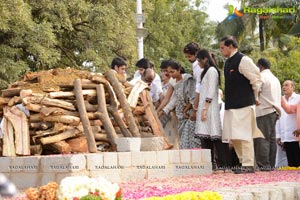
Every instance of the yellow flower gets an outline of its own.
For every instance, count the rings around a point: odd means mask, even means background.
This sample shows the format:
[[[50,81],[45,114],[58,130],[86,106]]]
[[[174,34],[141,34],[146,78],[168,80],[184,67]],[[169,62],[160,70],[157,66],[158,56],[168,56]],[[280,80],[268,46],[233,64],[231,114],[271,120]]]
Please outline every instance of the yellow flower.
[[[277,169],[279,170],[292,171],[296,170],[300,170],[300,167],[296,167],[284,166],[286,167],[281,167]]]
[[[199,192],[187,191],[189,192],[185,192],[173,195],[168,195],[164,197],[153,197],[147,198],[144,200],[222,200],[222,196],[216,192],[209,191]]]

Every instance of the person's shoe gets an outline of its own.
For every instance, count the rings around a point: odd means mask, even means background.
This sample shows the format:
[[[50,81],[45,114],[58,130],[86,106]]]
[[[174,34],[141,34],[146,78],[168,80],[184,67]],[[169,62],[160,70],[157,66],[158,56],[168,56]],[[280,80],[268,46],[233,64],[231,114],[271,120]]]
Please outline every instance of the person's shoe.
[[[234,172],[234,174],[242,174],[251,173],[255,173],[254,167],[250,166],[241,166],[243,167],[237,168]]]
[[[267,172],[273,171],[273,169],[268,167],[269,168],[259,168],[260,171]]]

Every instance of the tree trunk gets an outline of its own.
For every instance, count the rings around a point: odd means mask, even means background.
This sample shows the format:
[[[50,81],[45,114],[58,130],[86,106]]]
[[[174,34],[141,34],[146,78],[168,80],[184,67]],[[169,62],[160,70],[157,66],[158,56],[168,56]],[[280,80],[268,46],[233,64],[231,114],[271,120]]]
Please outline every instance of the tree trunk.
[[[263,24],[263,19],[259,18],[259,32],[260,46],[260,51],[264,51],[265,47],[264,33]]]

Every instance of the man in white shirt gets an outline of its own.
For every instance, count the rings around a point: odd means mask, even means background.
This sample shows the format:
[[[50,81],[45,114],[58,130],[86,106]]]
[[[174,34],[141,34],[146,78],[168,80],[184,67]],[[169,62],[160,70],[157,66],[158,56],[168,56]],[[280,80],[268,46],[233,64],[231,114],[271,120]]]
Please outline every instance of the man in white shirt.
[[[283,146],[286,152],[288,163],[289,166],[294,167],[299,167],[300,165],[300,156],[299,137],[297,137],[293,134],[294,132],[297,128],[297,113],[292,113],[288,114],[283,108],[281,111],[282,115],[278,122],[277,127],[276,133],[277,143],[278,144]],[[286,80],[282,85],[282,89],[284,94],[284,98],[282,98],[282,101],[286,101],[283,103],[290,105],[296,105],[300,103],[300,95],[299,95],[294,92],[295,90],[295,86],[294,82],[290,80]]]
[[[154,70],[154,66],[153,65],[148,59],[144,58],[143,58],[138,61],[137,60],[136,66],[138,69],[135,73],[134,77],[129,83],[133,85],[135,85],[139,79],[140,81],[142,77],[142,76],[146,69],[150,68]],[[152,98],[153,103],[155,104],[159,102],[159,99],[162,92],[161,78],[160,77],[156,72],[154,78],[151,82],[149,86],[150,88],[150,95]]]
[[[260,58],[257,63],[257,65],[260,70],[263,84],[259,97],[260,105],[256,106],[256,119],[258,128],[260,129],[264,136],[264,138],[254,138],[254,146],[256,162],[258,166],[261,171],[270,171],[275,168],[276,152],[277,145],[276,144],[276,133],[275,128],[277,119],[280,114],[281,90],[281,86],[279,81],[277,77],[273,75],[270,69],[270,62],[264,58]]]
[[[111,64],[111,68],[117,72],[119,74],[126,74],[126,69],[127,65],[124,59],[123,59],[119,57],[115,57],[112,61]]]

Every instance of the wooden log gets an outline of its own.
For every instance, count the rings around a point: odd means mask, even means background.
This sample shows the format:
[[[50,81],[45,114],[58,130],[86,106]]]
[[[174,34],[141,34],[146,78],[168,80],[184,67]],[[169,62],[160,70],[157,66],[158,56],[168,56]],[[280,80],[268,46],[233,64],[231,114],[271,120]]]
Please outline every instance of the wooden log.
[[[42,145],[38,144],[39,145],[31,145],[30,148],[31,155],[41,155],[42,153]]]
[[[46,137],[40,138],[40,142],[44,145],[46,144],[55,143],[63,140],[67,140],[66,139],[78,136],[81,132],[79,130],[75,129],[71,129],[67,130],[62,133],[57,134],[57,135]]]
[[[17,104],[23,103],[22,102],[22,101],[21,97],[17,96],[15,96],[11,98],[7,105],[11,107]]]
[[[128,103],[125,95],[122,89],[122,86],[116,77],[114,72],[111,70],[109,70],[109,71],[105,73],[105,76],[112,86],[116,94],[124,113],[125,118],[130,131],[132,135],[132,136],[139,137],[140,137],[140,134],[137,126],[135,122],[133,114],[130,107]]]
[[[87,112],[96,112],[97,111],[98,105],[91,104],[91,103],[87,101],[83,102],[85,103],[85,105]]]
[[[21,111],[16,107],[15,106],[7,110],[7,112],[5,112],[5,116],[12,124],[14,128],[15,138],[16,150],[16,154],[19,155],[30,155],[30,139],[29,132],[28,121],[26,116],[24,112]]]
[[[102,125],[103,127],[103,122],[102,124],[101,120],[97,119],[98,120],[90,120],[90,125],[92,126],[96,126],[100,128],[100,130]]]
[[[96,125],[91,125],[92,132],[93,132],[95,136],[95,133],[97,133],[101,131],[101,127]],[[84,131],[84,129],[81,123],[80,125],[76,127],[76,128],[82,132],[83,134]]]
[[[55,116],[60,115],[67,115],[79,117],[79,113],[77,112],[67,110],[62,108],[54,107],[42,107],[40,111],[41,116],[47,116],[51,115]]]
[[[97,148],[94,136],[91,129],[89,119],[85,108],[84,101],[82,93],[82,86],[81,81],[80,79],[76,79],[74,82],[74,92],[76,96],[76,98],[78,110],[80,114],[80,118],[82,122],[84,129],[84,133],[85,133],[88,144],[88,146],[89,152],[93,153],[97,152]]]
[[[107,139],[107,134],[101,133],[96,133],[94,134],[95,138],[96,141],[100,141],[104,139]]]
[[[125,123],[122,119],[118,110],[118,107],[119,103],[116,98],[116,96],[113,90],[113,89],[109,83],[107,83],[106,88],[108,92],[110,99],[110,107],[107,107],[107,109],[112,116],[113,116],[115,121],[120,128],[122,133],[125,137],[132,137],[132,135],[128,129],[127,125]]]
[[[144,115],[145,113],[145,111],[144,106],[136,106],[133,111],[133,114],[136,115]]]
[[[11,88],[7,89],[1,90],[3,98],[4,97],[9,97],[20,96],[20,91],[23,89],[19,88]]]
[[[58,142],[49,144],[48,147],[61,154],[66,154],[71,153],[71,148],[69,144],[65,141],[60,141]]]
[[[40,130],[44,130],[52,128],[54,125],[53,123],[49,122],[33,122],[29,124],[29,126],[31,129]]]
[[[74,153],[87,153],[89,152],[88,147],[88,145],[87,140],[85,136],[80,136],[82,137],[79,137],[71,139],[66,140],[66,141],[70,147],[71,152]]]
[[[12,123],[5,117],[3,119],[3,127],[2,131],[3,133],[3,137],[2,156],[16,156],[15,148],[14,137],[14,131]]]
[[[0,98],[0,105],[7,105],[11,98],[1,97]]]
[[[76,110],[76,109],[73,104],[62,100],[56,99],[51,99],[46,97],[36,96],[29,96],[31,97],[26,97],[22,99],[22,100],[25,105],[29,103],[42,104],[48,106],[52,106],[57,107],[64,108],[68,110]]]
[[[107,85],[108,84],[108,80],[102,75],[95,75],[91,77],[91,80],[96,83],[101,84]]]
[[[94,113],[88,112],[87,115],[88,119],[91,120],[98,120],[99,119],[97,115]]]
[[[40,112],[43,107],[43,105],[39,104],[28,103],[25,107],[27,110],[35,112]]]
[[[42,121],[42,119],[40,113],[34,113],[36,114],[31,114],[29,117],[29,121],[30,123],[34,122],[38,122]]]
[[[145,113],[145,115],[148,120],[150,123],[154,135],[164,137],[164,149],[170,149],[174,146],[171,144],[170,145],[164,134],[164,130],[163,130],[162,126],[158,117],[150,96],[148,91],[146,90],[145,90],[140,93],[140,97],[144,105],[146,115]]]
[[[93,84],[90,80],[91,83],[82,83],[82,88],[85,89],[95,89],[97,84]],[[73,84],[60,84],[58,85],[60,88],[64,88],[69,90],[73,90],[74,86]]]
[[[40,121],[51,122],[56,122],[63,123],[75,126],[80,124],[80,118],[75,116],[64,115],[52,116],[53,115],[49,116],[41,117],[42,120]]]
[[[22,89],[20,93],[20,97],[23,98],[27,97],[32,95],[33,91],[30,89]]]
[[[61,91],[57,92],[50,92],[49,95],[50,98],[63,98],[74,97],[75,95],[73,91]],[[85,96],[96,96],[96,91],[91,89],[92,90],[82,90],[82,94]]]
[[[98,110],[96,113],[103,124],[105,130],[109,135],[109,136],[113,141],[114,143],[117,136],[117,135],[111,121],[106,108],[106,104],[104,87],[102,84],[98,84],[96,88],[97,93],[98,105]]]
[[[50,122],[65,123],[73,126],[77,126],[80,122],[80,118],[76,116],[63,115],[53,116],[45,116],[45,117],[40,114],[41,113],[37,113],[35,114],[31,114],[29,117],[29,121],[30,123],[37,122]]]
[[[153,132],[151,128],[152,127],[146,126],[140,126],[140,131],[143,132],[147,132],[152,134],[153,136]]]

